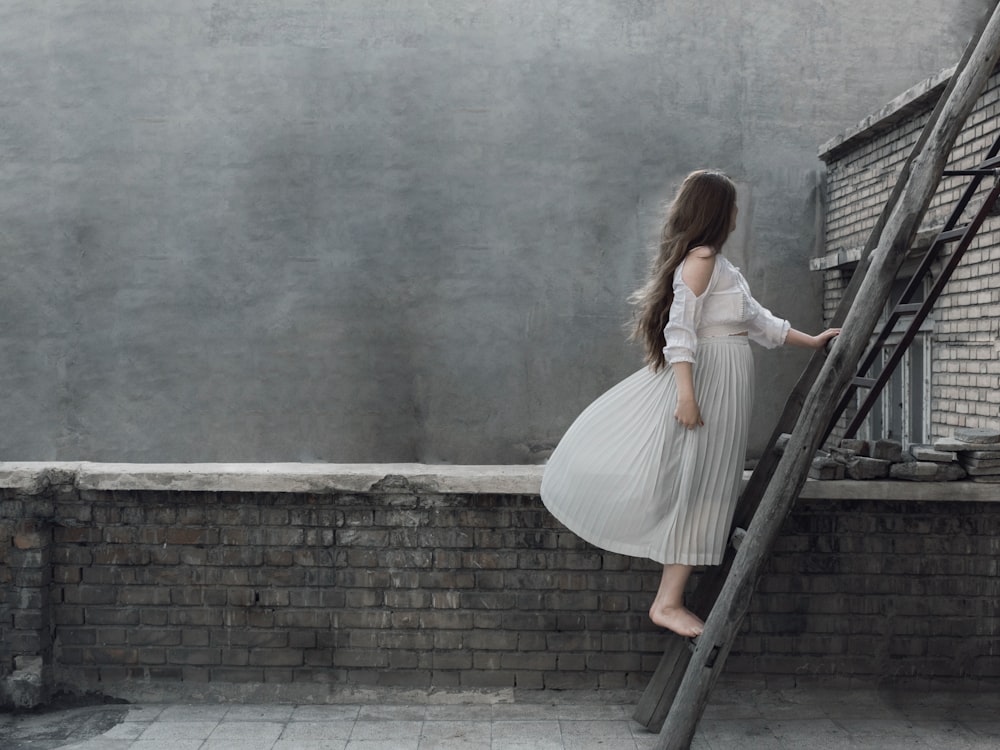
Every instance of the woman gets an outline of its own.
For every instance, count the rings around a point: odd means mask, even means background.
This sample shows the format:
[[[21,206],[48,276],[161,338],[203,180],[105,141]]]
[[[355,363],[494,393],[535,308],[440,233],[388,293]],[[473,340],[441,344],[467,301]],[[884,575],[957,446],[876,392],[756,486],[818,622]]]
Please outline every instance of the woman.
[[[819,349],[840,332],[831,328],[816,336],[801,333],[754,301],[743,275],[720,253],[737,220],[736,191],[731,179],[717,170],[699,170],[687,176],[670,207],[646,284],[631,297],[639,312],[633,336],[644,344],[647,366],[597,399],[573,423],[553,453],[544,471],[540,497],[555,517],[588,542],[609,551],[656,560],[664,565],[661,583],[648,615],[654,623],[689,638],[701,634],[704,622],[683,606],[683,592],[693,566],[720,564],[740,487],[753,397],[753,363],[748,339],[770,348],[784,344]]]

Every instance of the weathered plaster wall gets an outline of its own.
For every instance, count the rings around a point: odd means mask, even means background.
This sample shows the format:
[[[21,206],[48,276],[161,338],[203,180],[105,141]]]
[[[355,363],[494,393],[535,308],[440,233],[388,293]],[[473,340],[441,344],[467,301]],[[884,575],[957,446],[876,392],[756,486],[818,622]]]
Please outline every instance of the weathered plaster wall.
[[[645,271],[645,248],[656,232],[660,203],[688,169],[713,164],[731,172],[742,184],[741,228],[730,249],[764,302],[806,328],[819,326],[821,289],[806,267],[817,242],[820,170],[815,146],[904,88],[957,59],[987,1],[886,0],[879,3],[742,1],[706,10],[703,2],[520,0],[498,3],[296,0],[103,0],[96,2],[9,0],[0,6],[0,375],[0,459],[530,462],[540,459],[586,402],[639,365],[639,353],[621,340],[626,296]],[[800,353],[761,354],[757,444],[804,360]]]

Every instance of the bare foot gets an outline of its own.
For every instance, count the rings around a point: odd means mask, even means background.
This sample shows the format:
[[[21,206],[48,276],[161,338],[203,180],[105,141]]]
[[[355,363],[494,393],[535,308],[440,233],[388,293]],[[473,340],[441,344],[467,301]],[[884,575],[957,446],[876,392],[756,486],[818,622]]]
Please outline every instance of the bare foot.
[[[694,614],[684,607],[668,607],[651,608],[649,615],[654,624],[672,631],[684,637],[695,637],[701,635],[704,627],[704,622]]]

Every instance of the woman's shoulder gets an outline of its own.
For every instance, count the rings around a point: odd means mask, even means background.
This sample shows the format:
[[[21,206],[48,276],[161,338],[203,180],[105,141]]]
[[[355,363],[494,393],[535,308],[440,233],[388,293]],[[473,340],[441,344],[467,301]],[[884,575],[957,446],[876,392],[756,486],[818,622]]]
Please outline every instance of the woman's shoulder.
[[[685,267],[692,270],[695,268],[706,269],[710,272],[714,268],[716,260],[719,254],[713,249],[707,246],[699,246],[689,250],[679,265],[678,269]]]
[[[707,289],[715,270],[717,253],[711,248],[706,246],[699,246],[689,251],[675,273],[675,286],[679,280],[698,297]]]
[[[685,259],[694,258],[704,260],[713,260],[718,254],[714,248],[703,245],[694,247],[687,252]]]

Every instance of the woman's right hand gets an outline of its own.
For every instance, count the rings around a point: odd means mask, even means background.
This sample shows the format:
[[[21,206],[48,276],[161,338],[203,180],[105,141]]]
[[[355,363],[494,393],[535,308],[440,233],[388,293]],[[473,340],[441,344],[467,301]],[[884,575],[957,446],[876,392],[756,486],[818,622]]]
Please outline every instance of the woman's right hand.
[[[693,429],[704,425],[697,402],[693,399],[679,399],[677,407],[675,411],[675,419],[687,429]]]
[[[830,340],[840,335],[842,328],[832,328],[826,330],[819,334],[812,337],[815,343],[813,348],[818,349],[823,349]]]

